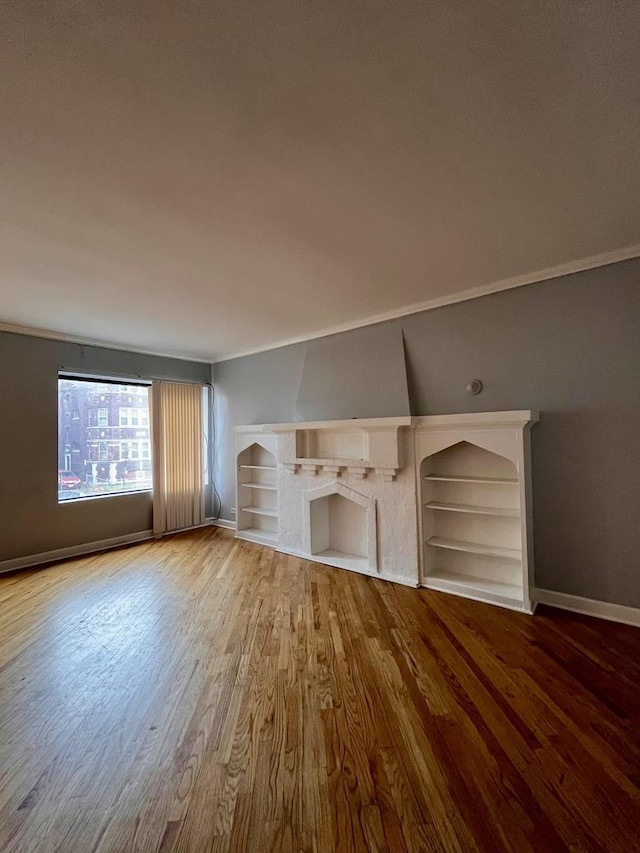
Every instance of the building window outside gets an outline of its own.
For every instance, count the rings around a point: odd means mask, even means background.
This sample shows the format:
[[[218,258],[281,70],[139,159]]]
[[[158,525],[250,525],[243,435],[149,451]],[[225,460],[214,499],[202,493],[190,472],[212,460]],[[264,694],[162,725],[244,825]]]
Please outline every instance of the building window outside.
[[[140,385],[135,386],[59,376],[58,483],[58,499],[65,502],[72,499],[148,490],[152,488],[148,387]],[[121,408],[120,402],[127,400],[130,405]]]
[[[119,425],[137,427],[141,426],[145,427],[149,427],[149,417],[148,408],[138,407],[139,408],[124,407],[119,408]]]

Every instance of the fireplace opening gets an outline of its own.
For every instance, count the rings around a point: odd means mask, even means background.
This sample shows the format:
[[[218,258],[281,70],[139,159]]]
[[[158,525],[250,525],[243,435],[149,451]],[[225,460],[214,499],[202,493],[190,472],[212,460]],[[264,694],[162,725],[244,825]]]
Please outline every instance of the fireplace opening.
[[[311,554],[323,557],[346,558],[353,562],[362,563],[362,567],[366,568],[368,564],[368,522],[366,509],[349,499],[335,493],[312,501],[310,505],[311,537]]]

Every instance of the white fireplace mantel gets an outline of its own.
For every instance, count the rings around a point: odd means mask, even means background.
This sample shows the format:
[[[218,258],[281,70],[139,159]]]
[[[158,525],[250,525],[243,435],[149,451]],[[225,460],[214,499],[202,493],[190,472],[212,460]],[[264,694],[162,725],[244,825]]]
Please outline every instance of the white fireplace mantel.
[[[529,410],[429,416],[284,423],[236,427],[237,497],[237,537],[269,545],[285,553],[388,580],[466,596],[531,613],[534,600],[531,591],[533,564],[529,430],[539,415]]]
[[[395,418],[356,419],[331,421],[283,423],[264,425],[263,430],[279,436],[279,461],[288,472],[295,474],[302,472],[315,475],[323,471],[338,478],[345,472],[359,479],[364,479],[371,473],[377,473],[387,482],[394,480],[403,465],[399,430],[412,424],[411,417]]]

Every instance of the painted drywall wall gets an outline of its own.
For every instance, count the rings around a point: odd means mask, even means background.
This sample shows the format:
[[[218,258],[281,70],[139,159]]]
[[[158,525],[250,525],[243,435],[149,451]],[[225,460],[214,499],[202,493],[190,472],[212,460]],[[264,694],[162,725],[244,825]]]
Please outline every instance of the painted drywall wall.
[[[310,421],[331,419],[358,418],[407,415],[411,412],[404,359],[402,331],[399,323],[387,323],[355,330],[349,334],[334,335],[311,341],[304,345],[304,361],[300,386],[296,399],[295,420]]]
[[[398,320],[277,349],[247,357],[219,363],[213,366],[215,428],[215,467],[216,485],[220,498],[219,515],[231,521],[235,498],[234,425],[277,422],[285,422],[410,415],[410,406],[401,326]]]
[[[367,344],[361,339],[361,375],[353,380],[353,390],[369,416],[394,415],[403,411],[389,411],[386,387],[375,382],[375,372],[365,366],[384,360],[388,325],[403,331],[412,415],[531,408],[541,410],[541,421],[532,432],[536,583],[541,588],[640,607],[640,439],[640,260],[634,260],[456,304],[373,327]],[[230,429],[235,424],[294,420],[306,345],[299,345],[214,365],[217,410],[217,485],[222,497],[222,517],[231,518],[235,470]],[[348,396],[343,387],[328,417],[352,417]],[[483,392],[475,397],[466,394],[466,382],[477,377],[485,383]],[[327,362],[324,381],[329,387],[338,368],[333,360]],[[361,330],[334,337],[342,349],[346,340]]]
[[[207,383],[210,379],[210,365],[73,344],[14,334],[0,333],[0,562],[12,559],[140,532],[151,529],[152,504],[150,492],[57,504],[57,377],[60,369],[117,376],[170,379]]]

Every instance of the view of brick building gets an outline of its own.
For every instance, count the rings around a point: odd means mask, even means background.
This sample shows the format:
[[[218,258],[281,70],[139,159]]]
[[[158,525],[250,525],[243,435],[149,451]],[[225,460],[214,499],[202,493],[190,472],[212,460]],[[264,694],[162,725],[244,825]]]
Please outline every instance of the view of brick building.
[[[150,424],[148,390],[146,386],[61,378],[59,382],[58,472],[74,472],[80,480],[79,484],[59,473],[59,489],[62,493],[70,486],[87,496],[128,490],[152,488]]]

